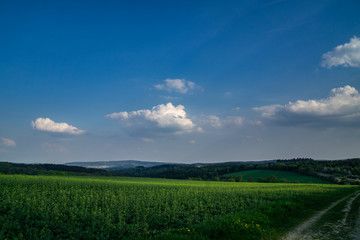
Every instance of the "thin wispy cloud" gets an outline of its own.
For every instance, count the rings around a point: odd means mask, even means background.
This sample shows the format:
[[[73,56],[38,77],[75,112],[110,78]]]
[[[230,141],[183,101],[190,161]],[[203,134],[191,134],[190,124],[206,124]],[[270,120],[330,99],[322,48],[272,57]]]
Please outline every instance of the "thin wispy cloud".
[[[239,116],[228,116],[221,118],[215,115],[207,115],[209,116],[204,116],[201,120],[202,126],[203,124],[205,128],[206,127],[208,126],[214,128],[218,128],[218,129],[226,127],[238,127],[243,125],[244,123],[244,118]]]
[[[168,101],[174,100],[178,100],[179,98],[180,97],[170,96],[162,96],[160,97]]]
[[[314,125],[333,126],[339,124],[358,124],[360,119],[360,93],[353,87],[348,85],[346,86],[332,89],[329,97],[315,100],[299,100],[283,105],[271,105],[253,108],[254,110],[260,113],[263,118],[284,124],[293,125],[307,125],[311,126]]]
[[[185,80],[186,79],[165,79],[163,84],[158,84],[153,86],[158,90],[162,90],[170,92],[170,93],[173,92],[184,94],[188,93],[197,89],[201,89],[200,87],[193,82]]]
[[[338,66],[351,67],[355,67],[359,68],[360,66],[360,38],[359,38],[355,36],[349,40],[351,41],[349,42],[338,46],[333,49],[333,50],[326,53],[322,56],[323,60],[321,64],[323,67],[327,67],[330,68]]]
[[[222,123],[219,117],[214,115],[208,115],[210,116],[206,116],[203,120],[202,118],[202,123],[206,125],[208,125],[215,128],[220,128],[222,127]]]
[[[150,109],[144,109],[135,111],[127,112],[126,111],[122,112],[113,113],[106,115],[106,117],[117,121],[121,123],[130,128],[146,129],[149,131],[157,131],[163,133],[188,133],[196,131],[200,131],[200,129],[194,124],[192,120],[187,114],[183,105],[179,105],[175,106],[170,102],[166,104],[161,104]]]
[[[144,142],[150,143],[154,143],[154,140],[149,138],[142,137],[141,140]]]
[[[16,147],[16,142],[13,140],[8,138],[2,137],[1,140],[2,145],[9,147]]]
[[[196,141],[194,140],[190,140],[189,143],[192,144],[196,144]]]
[[[228,116],[222,121],[226,124],[224,125],[241,126],[244,124],[244,117],[236,116]]]
[[[73,135],[77,135],[85,133],[86,132],[64,122],[57,123],[49,118],[41,118],[41,117],[36,119],[36,120],[31,122],[31,126],[35,129],[41,131],[56,133],[60,133]]]

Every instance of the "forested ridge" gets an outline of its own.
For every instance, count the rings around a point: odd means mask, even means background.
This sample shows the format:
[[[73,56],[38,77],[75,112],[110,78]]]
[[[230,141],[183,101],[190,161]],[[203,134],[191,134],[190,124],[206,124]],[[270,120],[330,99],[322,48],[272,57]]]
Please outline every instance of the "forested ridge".
[[[69,166],[61,164],[28,164],[20,163],[0,162],[0,173],[7,174],[15,174],[38,175],[61,175],[65,174],[74,175],[108,175],[108,172],[104,170],[98,169],[87,168],[75,166]]]
[[[178,179],[187,179],[189,178],[203,180],[228,180],[222,176],[228,173],[257,169],[279,170],[295,172],[307,176],[312,176],[324,179],[336,183],[344,183],[359,184],[360,174],[360,158],[353,159],[341,160],[317,161],[310,158],[295,158],[297,159],[277,160],[257,163],[255,162],[232,162],[209,164],[172,165],[165,165],[148,168],[136,167],[138,168],[127,169],[116,171],[117,174],[126,176],[143,177],[171,178]]]
[[[114,176],[149,177],[154,178],[183,179],[208,180],[216,180],[214,181],[224,180],[228,181],[230,179],[224,176],[225,174],[250,170],[262,169],[267,170],[277,170],[294,172],[302,175],[320,178],[334,183],[345,184],[360,184],[360,158],[341,160],[328,160],[324,161],[314,160],[310,158],[297,158],[291,159],[256,162],[231,162],[204,164],[205,163],[191,164],[170,164],[151,167],[137,167],[113,171],[108,171],[100,169],[88,168],[58,164],[24,164],[4,162],[0,162],[0,173],[5,174],[51,175],[91,175]]]

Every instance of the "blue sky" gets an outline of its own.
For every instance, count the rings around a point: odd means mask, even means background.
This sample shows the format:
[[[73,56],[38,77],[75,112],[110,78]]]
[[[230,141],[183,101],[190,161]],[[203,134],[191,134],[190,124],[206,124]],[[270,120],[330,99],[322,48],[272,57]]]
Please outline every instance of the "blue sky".
[[[360,157],[360,42],[360,1],[270,1],[151,1],[1,1],[0,6],[0,117],[0,161],[61,163],[73,161],[90,161],[131,159],[172,162],[209,162],[304,157],[320,159],[336,159]]]

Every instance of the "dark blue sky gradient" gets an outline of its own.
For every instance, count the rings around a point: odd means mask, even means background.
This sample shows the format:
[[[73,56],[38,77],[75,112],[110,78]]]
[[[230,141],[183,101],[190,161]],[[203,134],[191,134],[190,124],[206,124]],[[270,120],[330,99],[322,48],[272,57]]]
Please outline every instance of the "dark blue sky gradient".
[[[329,69],[321,67],[322,55],[355,36],[360,36],[360,1],[274,1],[185,1],[0,1],[0,137],[14,139],[18,145],[13,148],[3,147],[0,153],[0,160],[31,162],[63,162],[75,160],[113,160],[135,158],[142,160],[181,161],[185,162],[260,159],[282,157],[303,157],[328,158],[355,157],[360,153],[356,148],[349,147],[348,140],[359,139],[353,130],[322,131],[308,129],[309,135],[301,135],[303,140],[314,134],[323,142],[332,137],[339,140],[338,144],[328,142],[322,149],[336,145],[339,149],[326,153],[313,145],[301,147],[297,141],[288,141],[290,135],[304,131],[299,128],[287,129],[268,126],[260,129],[249,127],[234,131],[228,130],[218,131],[208,130],[203,133],[177,136],[154,136],[157,140],[145,146],[143,141],[128,135],[121,125],[104,117],[108,113],[146,109],[169,102],[184,105],[187,113],[201,126],[199,119],[209,115],[223,116],[238,115],[252,121],[259,121],[259,115],[253,111],[254,107],[276,104],[285,104],[290,101],[326,98],[331,89],[348,85],[360,89],[360,72],[358,68],[347,68],[341,67]],[[57,122],[65,122],[87,131],[86,135],[65,138],[70,139],[62,142],[61,137],[32,130],[30,123],[40,117],[48,117]],[[179,78],[196,83],[203,90],[184,95],[155,90],[154,85],[163,83],[166,78],[174,79]],[[46,143],[67,148],[67,153],[50,152],[38,147]],[[261,140],[261,144],[245,142],[253,138]],[[127,146],[123,152],[117,152],[116,147]],[[188,145],[190,139],[195,139],[197,144]],[[240,111],[234,112],[234,107],[240,107]],[[211,151],[219,152],[216,156]]]

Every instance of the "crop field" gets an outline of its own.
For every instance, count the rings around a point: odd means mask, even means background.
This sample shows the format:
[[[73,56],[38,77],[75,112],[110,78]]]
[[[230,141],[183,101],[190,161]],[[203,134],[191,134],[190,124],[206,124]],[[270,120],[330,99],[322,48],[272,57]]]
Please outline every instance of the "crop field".
[[[286,231],[329,203],[355,191],[358,187],[349,186],[310,184],[233,183],[229,182],[215,182],[137,178],[103,177],[38,176],[11,175],[0,175],[0,239],[165,239],[279,239]]]
[[[330,183],[328,181],[314,177],[301,175],[297,173],[288,171],[269,170],[265,170],[259,169],[261,170],[250,170],[237,172],[226,174],[225,173],[224,177],[232,177],[241,176],[243,177],[243,181],[247,181],[249,177],[253,177],[254,181],[258,181],[258,178],[261,178],[266,179],[272,175],[277,176],[278,180],[285,179],[289,182],[293,182],[298,181],[301,183],[318,183],[323,184]]]

